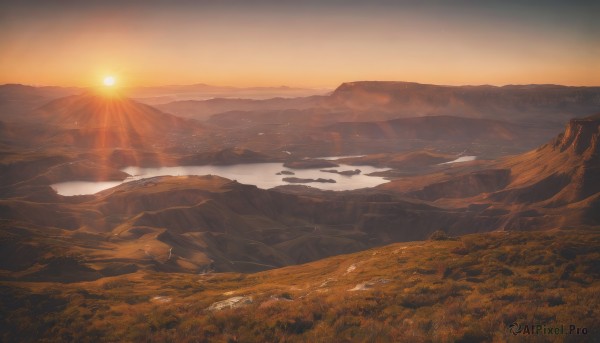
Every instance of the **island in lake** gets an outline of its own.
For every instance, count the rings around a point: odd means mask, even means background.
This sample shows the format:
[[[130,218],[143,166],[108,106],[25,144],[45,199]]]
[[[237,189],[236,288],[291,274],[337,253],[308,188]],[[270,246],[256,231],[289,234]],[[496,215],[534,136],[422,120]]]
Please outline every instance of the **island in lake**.
[[[361,173],[361,171],[360,169],[350,170],[340,171],[333,169],[322,169],[319,171],[324,172],[331,173],[335,173],[340,175],[349,176],[357,175]]]
[[[317,179],[307,178],[287,177],[282,179],[284,181],[290,183],[316,183],[314,182],[323,183],[336,183],[336,181],[332,179],[327,179],[319,178]]]

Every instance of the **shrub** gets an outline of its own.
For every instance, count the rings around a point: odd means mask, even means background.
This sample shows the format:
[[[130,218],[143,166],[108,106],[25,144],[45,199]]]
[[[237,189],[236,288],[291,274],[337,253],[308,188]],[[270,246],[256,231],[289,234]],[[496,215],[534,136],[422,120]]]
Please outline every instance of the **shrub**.
[[[428,238],[429,240],[436,241],[440,241],[449,240],[450,238],[447,234],[447,233],[442,230],[436,230],[438,231],[434,231]]]

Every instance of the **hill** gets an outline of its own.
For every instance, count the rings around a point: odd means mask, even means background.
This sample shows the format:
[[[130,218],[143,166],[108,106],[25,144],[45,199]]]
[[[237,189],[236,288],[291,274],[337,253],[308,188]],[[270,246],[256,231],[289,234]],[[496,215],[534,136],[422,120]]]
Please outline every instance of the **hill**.
[[[137,87],[125,89],[129,96],[139,101],[152,105],[156,105],[169,103],[173,103],[174,107],[185,106],[186,102],[190,101],[188,105],[194,104],[197,100],[200,105],[202,100],[217,98],[222,99],[244,99],[245,102],[248,99],[262,100],[274,98],[299,98],[322,94],[331,90],[298,88],[285,86],[275,87],[250,87],[244,88],[225,86],[217,86],[204,84],[200,84],[182,85],[174,85],[150,87]]]
[[[600,185],[598,179],[600,163],[599,149],[600,133],[600,117],[596,115],[587,118],[571,120],[563,133],[547,144],[527,153],[477,165],[465,172],[439,173],[414,178],[415,183],[409,179],[399,180],[380,186],[383,189],[393,190],[426,200],[434,201],[442,206],[461,207],[476,203],[486,209],[491,206],[505,212],[503,227],[519,229],[574,225],[600,225],[600,218],[597,214],[600,207]]]
[[[18,122],[24,119],[29,112],[50,101],[59,98],[76,94],[79,94],[85,90],[78,88],[56,87],[36,87],[18,84],[5,84],[0,86],[0,120],[11,122]]]
[[[499,87],[486,85],[478,86],[451,86],[424,84],[409,82],[360,81],[343,83],[330,94],[326,95],[294,98],[251,99],[241,99],[221,98],[205,100],[177,101],[158,105],[162,110],[182,116],[205,120],[211,115],[234,111],[247,112],[246,119],[269,121],[268,117],[287,113],[289,121],[294,121],[294,115],[300,113],[286,110],[302,110],[301,116],[314,121],[329,123],[355,121],[363,122],[427,116],[456,116],[472,118],[501,119],[508,122],[525,123],[531,126],[554,127],[571,118],[594,112],[600,109],[600,87],[572,87],[557,85],[510,85]],[[312,113],[327,113],[330,118],[326,120]],[[268,116],[265,112],[272,112]]]
[[[152,107],[118,95],[101,95],[89,93],[84,93],[55,100],[41,107],[31,114],[29,119],[38,123],[43,123],[47,128],[44,138],[52,144],[92,148],[141,148],[159,145],[166,145],[173,144],[178,135],[189,134],[202,131],[202,126],[195,122],[164,113]]]
[[[434,207],[423,203],[384,195],[329,192],[310,196],[289,194],[240,184],[217,176],[159,177],[130,182],[92,196],[69,198],[54,195],[53,199],[25,199],[19,196],[0,200],[0,213],[5,220],[0,224],[5,235],[0,241],[9,251],[24,249],[32,244],[39,245],[40,254],[30,254],[13,261],[14,266],[0,274],[2,279],[23,280],[62,280],[77,281],[89,277],[99,278],[143,269],[147,270],[196,273],[205,270],[250,272],[306,262],[337,254],[352,252],[393,242],[425,238],[433,231],[443,229],[454,234],[463,232],[465,223],[469,223],[470,230],[492,230],[491,219]],[[87,277],[73,268],[66,269],[58,276],[54,275],[52,261],[57,260],[87,269]]]
[[[445,153],[456,153],[468,149],[491,158],[524,152],[542,144],[560,132],[565,122],[571,118],[600,111],[600,87],[569,87],[556,85],[464,86],[446,86],[401,82],[373,82],[344,83],[328,96],[292,99],[273,99],[261,101],[234,99],[224,99],[168,104],[163,108],[179,115],[201,118],[211,125],[236,132],[235,144],[251,150],[273,153],[283,150],[302,155],[315,156],[313,152],[324,147],[331,150],[330,155],[345,155],[390,152],[401,152],[418,149],[439,149]]]
[[[455,143],[492,144],[496,143],[507,144],[511,142],[520,145],[531,145],[536,143],[540,135],[547,135],[547,131],[539,128],[514,124],[504,121],[446,116],[427,116],[423,117],[404,118],[385,121],[365,122],[343,122],[334,124],[324,128],[328,133],[339,135],[341,140],[349,140],[356,136],[365,139],[373,140],[384,139],[392,139],[408,141],[420,140],[429,142],[444,141]]]
[[[491,119],[500,118],[507,121],[528,123],[534,125],[549,123],[559,124],[571,118],[592,113],[600,109],[600,87],[571,87],[556,85],[509,85],[500,87],[484,85],[480,86],[447,86],[423,84],[408,82],[361,81],[341,84],[332,94],[329,100],[330,106],[343,107],[357,111],[386,112],[392,113],[396,118],[432,115],[448,115]]]
[[[217,98],[206,100],[185,100],[177,101],[156,105],[156,107],[166,112],[185,117],[203,121],[208,120],[211,116],[215,114],[233,111],[267,111],[293,109],[301,110],[315,107],[321,100],[324,96],[312,96],[310,97],[286,98],[256,99],[241,99]]]
[[[431,341],[482,342],[535,339],[586,342],[594,342],[600,337],[598,317],[600,319],[598,252],[600,236],[596,230],[555,230],[547,232],[499,232],[466,236],[454,239],[438,235],[436,240],[394,244],[349,255],[342,255],[311,263],[253,274],[168,274],[143,272],[72,284],[19,282],[0,282],[0,330],[3,341],[41,340],[90,342],[97,341],[195,341],[264,342],[269,341],[310,342],[422,342]],[[558,328],[558,332],[542,333],[541,328]],[[540,325],[540,331],[534,334],[535,325]]]

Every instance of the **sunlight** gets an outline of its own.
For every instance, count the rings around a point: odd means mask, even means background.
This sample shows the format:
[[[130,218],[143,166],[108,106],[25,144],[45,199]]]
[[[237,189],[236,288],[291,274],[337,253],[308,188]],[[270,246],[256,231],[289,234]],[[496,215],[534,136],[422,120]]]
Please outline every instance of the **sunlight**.
[[[103,80],[103,84],[108,87],[111,87],[115,85],[116,81],[116,80],[114,76],[106,76]]]

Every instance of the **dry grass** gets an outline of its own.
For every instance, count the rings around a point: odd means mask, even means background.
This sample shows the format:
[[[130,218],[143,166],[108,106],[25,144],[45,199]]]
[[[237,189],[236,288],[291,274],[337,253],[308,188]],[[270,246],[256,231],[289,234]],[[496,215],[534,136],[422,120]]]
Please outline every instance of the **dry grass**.
[[[470,235],[453,240],[401,243],[349,255],[338,256],[304,265],[284,268],[253,274],[228,273],[197,275],[141,272],[89,282],[68,284],[46,283],[2,283],[0,310],[1,340],[6,342],[21,341],[67,341],[90,342],[102,341],[199,342],[456,342],[506,341],[512,338],[507,328],[512,322],[537,323],[548,325],[575,324],[589,329],[588,335],[576,337],[578,341],[592,341],[600,337],[600,290],[598,264],[600,260],[600,234],[596,231],[510,232]],[[236,296],[252,296],[252,302],[236,308],[210,311],[210,304]],[[569,336],[551,336],[548,340],[571,341]],[[360,284],[361,290],[349,291]]]

